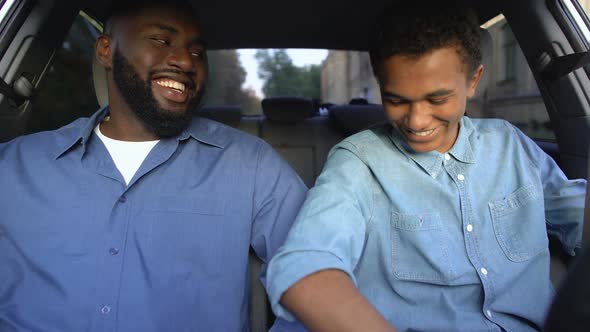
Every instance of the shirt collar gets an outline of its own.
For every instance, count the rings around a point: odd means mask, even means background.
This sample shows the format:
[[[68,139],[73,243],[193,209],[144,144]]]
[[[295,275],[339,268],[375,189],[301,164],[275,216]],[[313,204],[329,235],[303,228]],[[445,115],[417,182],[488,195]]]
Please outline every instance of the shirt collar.
[[[64,127],[59,136],[59,143],[55,159],[59,158],[79,144],[82,146],[84,153],[88,141],[93,133],[94,129],[110,112],[108,106],[96,112],[89,118],[85,122],[80,119]],[[219,130],[221,125],[215,122],[195,116],[191,124],[175,138],[180,141],[192,138],[202,143],[224,149],[228,142],[227,135],[222,135]]]
[[[189,126],[177,138],[179,141],[188,139],[190,137],[202,143],[223,149],[229,144],[230,139],[227,134],[222,131],[222,125],[216,122],[196,115]]]
[[[472,122],[467,116],[463,116],[460,121],[460,128],[458,137],[453,147],[447,152],[451,155],[456,159],[461,162],[473,164],[476,162],[471,143],[471,136],[474,131],[474,127]]]
[[[413,160],[431,176],[435,177],[440,173],[444,154],[437,151],[433,151],[422,153],[415,152],[405,140],[396,128],[392,125],[391,130],[391,139],[396,147],[408,158]],[[475,163],[475,160],[470,141],[470,136],[473,132],[473,125],[470,119],[464,116],[459,123],[460,127],[458,136],[456,141],[452,148],[447,152],[459,162],[468,163]]]
[[[64,129],[58,131],[61,135],[57,136],[59,141],[58,147],[59,146],[55,159],[58,159],[79,144],[82,146],[83,151],[85,151],[87,142],[91,136],[96,125],[100,122],[109,114],[109,110],[107,106],[94,113],[92,116],[85,121],[82,119],[77,120],[63,128]]]

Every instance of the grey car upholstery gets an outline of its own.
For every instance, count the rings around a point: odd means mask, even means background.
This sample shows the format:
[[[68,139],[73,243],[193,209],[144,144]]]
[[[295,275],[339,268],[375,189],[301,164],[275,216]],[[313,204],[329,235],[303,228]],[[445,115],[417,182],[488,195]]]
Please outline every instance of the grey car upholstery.
[[[242,115],[242,111],[239,106],[227,105],[216,105],[214,106],[204,106],[199,109],[196,114],[199,116],[217,121],[233,127],[238,128],[241,122]]]
[[[377,124],[386,122],[387,120],[382,105],[375,104],[357,105],[352,104],[350,105],[339,105],[331,107],[329,111],[329,118],[335,128],[344,136],[348,136],[369,128]]]
[[[99,106],[102,108],[108,105],[108,94],[107,85],[106,72],[105,68],[101,66],[95,56],[92,67],[93,81],[95,92]]]
[[[264,98],[261,103],[263,112],[269,122],[273,123],[290,125],[291,124],[299,123],[312,116],[314,112],[312,99],[296,97],[274,97],[272,98]]]
[[[344,137],[334,130],[325,116],[314,116],[314,111],[311,99],[282,97],[265,99],[261,103],[265,117],[260,120],[259,129],[259,136],[271,145],[297,172],[308,187],[312,186],[321,169],[330,148]]]
[[[482,57],[482,64],[484,68],[484,73],[479,83],[474,96],[467,101],[466,114],[468,115],[480,116],[485,115],[485,110],[484,108],[486,104],[489,86],[491,79],[491,75],[487,72],[493,69],[493,41],[490,32],[487,30],[482,28],[480,31],[480,45]]]

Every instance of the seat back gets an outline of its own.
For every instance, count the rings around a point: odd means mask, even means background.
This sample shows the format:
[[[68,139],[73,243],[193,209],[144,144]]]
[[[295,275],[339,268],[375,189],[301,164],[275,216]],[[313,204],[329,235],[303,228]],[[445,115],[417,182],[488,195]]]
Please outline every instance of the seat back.
[[[259,279],[260,274],[262,270],[262,263],[251,247],[250,247],[249,256],[250,299],[249,297],[250,312],[249,316],[250,322],[250,332],[264,332],[268,331],[274,320],[274,316],[271,309],[267,294],[262,284]]]
[[[345,137],[349,136],[376,125],[386,123],[387,119],[382,105],[374,104],[367,104],[363,105],[359,104],[353,104],[349,105],[340,105],[331,107],[329,111],[329,118],[334,127]]]
[[[330,148],[344,137],[333,129],[326,116],[314,116],[313,102],[308,99],[292,97],[282,97],[280,98],[271,98],[261,101],[265,117],[261,119],[259,127],[259,136],[271,145],[291,166],[299,175],[308,187],[312,186],[320,172]]]
[[[482,57],[482,64],[484,68],[484,74],[480,80],[474,96],[467,101],[466,114],[472,117],[486,117],[486,109],[485,109],[487,102],[488,91],[491,80],[491,76],[490,71],[493,70],[493,41],[490,33],[487,29],[480,28],[480,46]]]
[[[108,92],[107,87],[106,70],[98,61],[95,56],[94,58],[92,68],[93,77],[93,81],[95,92],[99,106],[102,108],[108,105]]]
[[[216,105],[214,106],[204,106],[199,109],[196,114],[199,116],[213,120],[233,127],[238,128],[240,124],[242,116],[242,111],[239,106],[229,105]]]

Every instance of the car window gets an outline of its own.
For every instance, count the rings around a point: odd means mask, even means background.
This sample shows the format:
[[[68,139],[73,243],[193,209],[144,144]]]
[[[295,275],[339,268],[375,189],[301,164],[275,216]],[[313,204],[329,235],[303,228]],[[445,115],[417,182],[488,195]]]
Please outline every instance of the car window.
[[[87,15],[81,12],[76,18],[60,48],[56,52],[46,75],[34,100],[32,116],[28,124],[27,131],[28,133],[59,128],[82,116],[89,116],[99,108],[93,84],[92,67],[94,56],[94,48],[95,40],[99,32]]]
[[[266,97],[288,95],[317,99],[324,103],[343,104],[360,100],[370,103],[380,103],[379,89],[372,72],[367,52],[332,50],[326,51],[326,58],[319,63],[305,66],[294,65],[285,50],[255,50],[255,57],[259,67],[254,71],[246,66],[239,50],[216,50],[208,52],[209,64],[209,78],[205,103],[211,105],[240,105],[244,115],[261,115],[260,100]],[[483,25],[492,35],[494,54],[494,68],[486,70],[491,82],[486,93],[482,98],[482,108],[467,110],[470,117],[500,118],[508,120],[534,139],[554,141],[555,137],[539,90],[522,52],[506,20],[501,15]],[[61,48],[57,51],[35,102],[33,116],[30,121],[27,132],[54,129],[64,125],[81,116],[88,116],[98,109],[92,81],[92,66],[95,39],[99,32],[94,22],[82,12],[73,23]],[[248,75],[258,75],[265,85],[260,92],[245,84]]]
[[[8,18],[11,11],[21,0],[1,0],[0,3],[0,25],[3,26]]]
[[[369,103],[381,104],[379,87],[372,71],[368,52],[352,51],[330,50],[326,59],[322,65],[322,101],[337,104],[347,104],[354,100],[363,100]]]
[[[208,51],[210,68],[207,104],[222,104],[239,105],[245,115],[261,114],[260,100],[266,97],[281,96],[295,96],[316,99],[329,104],[368,103],[381,104],[380,94],[377,82],[373,74],[368,53],[357,51],[331,50],[326,51],[326,57],[314,66],[295,66],[285,50],[255,50],[255,57],[258,63],[257,72],[248,66],[241,50]],[[555,141],[555,137],[546,107],[528,64],[509,25],[502,15],[489,21],[483,26],[490,32],[493,42],[493,68],[485,68],[489,83],[484,88],[486,92],[478,94],[477,107],[468,107],[467,112],[468,116],[476,118],[500,118],[509,121],[534,140]],[[258,75],[264,84],[261,91],[256,91],[244,83],[248,75]]]
[[[493,42],[493,61],[492,68],[485,68],[488,82],[486,91],[478,97],[481,106],[476,109],[468,107],[467,114],[472,117],[491,118],[499,118],[507,120],[516,126],[531,138],[539,140],[555,141],[555,136],[551,124],[548,113],[537,85],[529,66],[507,21],[503,16],[498,16],[481,26],[489,31]]]
[[[262,114],[261,100],[268,97],[290,96],[307,98],[316,100],[325,99],[322,87],[322,62],[325,58],[328,51],[324,50],[300,49],[241,49],[239,50],[214,50],[208,51],[209,76],[205,101],[206,105],[238,105],[245,116]]]
[[[212,50],[207,52],[208,64],[209,72],[204,103],[208,105],[229,105],[240,106],[244,115],[254,115],[261,114],[260,102],[260,98],[253,89],[244,86],[247,75],[253,73],[248,73],[244,67],[238,50]]]
[[[590,22],[587,15],[587,8],[590,7],[590,0],[561,0],[562,6],[565,10],[570,19],[573,21],[575,27],[586,42],[586,48],[590,43],[590,28],[589,24]]]

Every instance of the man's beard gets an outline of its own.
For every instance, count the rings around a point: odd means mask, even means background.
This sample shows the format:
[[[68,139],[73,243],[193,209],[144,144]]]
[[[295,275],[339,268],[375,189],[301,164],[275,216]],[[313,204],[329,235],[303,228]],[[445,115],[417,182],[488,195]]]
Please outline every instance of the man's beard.
[[[191,96],[185,112],[174,112],[163,109],[156,99],[152,91],[151,78],[155,73],[170,72],[179,72],[172,70],[161,70],[156,72],[150,71],[145,82],[141,79],[135,69],[116,47],[113,57],[113,73],[114,81],[125,101],[136,116],[144,125],[147,130],[161,138],[172,137],[179,134],[188,127],[200,101],[203,94],[203,89],[199,89],[197,93]],[[195,88],[193,83],[192,87],[186,86],[189,91]]]

